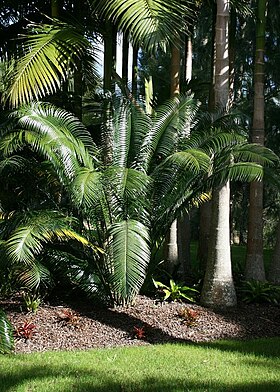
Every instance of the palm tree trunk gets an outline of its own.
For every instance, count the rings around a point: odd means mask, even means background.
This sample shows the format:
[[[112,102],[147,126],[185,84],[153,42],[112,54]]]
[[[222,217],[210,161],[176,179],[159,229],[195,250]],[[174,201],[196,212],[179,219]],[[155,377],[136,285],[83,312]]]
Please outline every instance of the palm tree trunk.
[[[273,283],[276,284],[280,284],[280,220],[278,223],[276,241],[272,258],[268,274],[268,280]]]
[[[245,274],[246,279],[252,279],[261,281],[265,281],[265,274],[263,258],[263,182],[252,182],[250,185],[248,231],[247,250]],[[267,0],[258,0],[258,14],[256,32],[256,47],[255,60],[254,83],[254,107],[252,133],[252,142],[264,145],[264,60],[265,38],[265,25],[267,4]]]
[[[128,35],[127,33],[123,33],[122,52],[122,78],[123,82],[127,87],[128,77],[128,70],[129,52],[129,44]]]
[[[200,271],[203,273],[205,272],[207,263],[210,232],[211,226],[211,218],[212,204],[211,200],[201,205],[199,213],[199,236],[197,256]],[[215,29],[216,25],[217,9],[216,4],[212,4],[212,36],[211,67],[211,83],[209,88],[208,107],[208,111],[215,111],[215,99],[214,94],[215,76],[214,78],[215,70]]]
[[[228,183],[213,190],[212,202],[211,229],[209,245],[207,265],[201,297],[202,304],[213,307],[222,308],[236,305],[236,295],[232,276],[230,246],[230,187]],[[214,95],[216,104],[223,108],[227,107],[229,99],[229,67],[228,44],[229,0],[217,0],[217,10],[215,42],[216,46],[215,75]]]
[[[52,18],[58,18],[60,14],[61,0],[51,0],[51,14]]]
[[[214,190],[212,200],[212,226],[209,247],[207,267],[201,296],[201,303],[206,306],[217,308],[223,308],[236,305],[236,295],[232,277],[230,246],[230,230],[229,221],[230,191],[229,182],[226,185]]]
[[[167,264],[166,266],[167,270],[171,273],[177,268],[178,264],[178,245],[177,236],[178,222],[176,219],[172,224],[166,238],[165,256]],[[171,48],[171,56],[170,79],[170,96],[173,97],[180,93],[180,54],[179,37],[175,41]]]
[[[107,22],[104,37],[104,80],[103,82],[104,90],[111,91],[112,91],[113,88],[112,83],[112,78],[113,70],[115,70],[116,62],[116,30],[113,25],[109,22]]]
[[[139,48],[135,43],[133,47],[132,70],[132,94],[135,98],[137,94],[137,88],[138,88],[137,84],[138,70],[138,54]]]

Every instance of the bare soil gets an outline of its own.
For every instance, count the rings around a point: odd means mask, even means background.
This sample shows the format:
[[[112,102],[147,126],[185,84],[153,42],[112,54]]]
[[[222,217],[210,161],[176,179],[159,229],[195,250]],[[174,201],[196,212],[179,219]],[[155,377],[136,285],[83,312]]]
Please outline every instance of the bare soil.
[[[131,307],[105,308],[93,303],[79,302],[73,303],[45,304],[41,305],[36,314],[24,311],[22,303],[18,300],[0,301],[0,308],[5,310],[15,329],[19,331],[26,322],[34,325],[32,336],[25,340],[24,336],[16,338],[15,353],[25,353],[64,350],[84,350],[92,348],[145,345],[172,342],[199,342],[212,341],[218,339],[247,339],[251,338],[280,336],[280,307],[266,304],[240,304],[235,308],[222,313],[199,306],[176,302],[172,303],[165,303],[143,296],[138,296],[135,305]],[[186,308],[194,310],[195,319],[192,323],[179,315]]]

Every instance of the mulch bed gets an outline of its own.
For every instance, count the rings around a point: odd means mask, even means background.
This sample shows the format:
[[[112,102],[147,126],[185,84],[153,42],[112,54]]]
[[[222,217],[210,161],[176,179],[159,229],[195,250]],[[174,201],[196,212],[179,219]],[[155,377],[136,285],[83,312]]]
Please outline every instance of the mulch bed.
[[[225,312],[219,312],[196,305],[185,304],[177,302],[171,303],[163,303],[144,296],[138,296],[135,305],[129,308],[123,307],[109,309],[85,302],[68,304],[63,302],[58,305],[45,304],[41,305],[36,314],[24,311],[22,303],[18,300],[0,301],[0,308],[4,309],[13,326],[19,330],[25,322],[34,324],[33,334],[29,340],[22,337],[16,338],[15,353],[25,353],[61,350],[84,350],[92,348],[145,345],[172,342],[205,342],[220,339],[247,339],[251,338],[280,336],[280,307],[266,304],[240,304],[235,308]],[[194,311],[195,319],[192,324],[187,321],[179,315],[186,307]]]

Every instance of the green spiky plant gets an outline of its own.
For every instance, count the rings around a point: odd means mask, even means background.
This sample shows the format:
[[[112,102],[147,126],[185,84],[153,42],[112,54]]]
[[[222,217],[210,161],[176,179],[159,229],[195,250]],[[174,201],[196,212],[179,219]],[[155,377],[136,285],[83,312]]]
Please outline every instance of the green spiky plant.
[[[11,324],[7,318],[5,313],[1,310],[0,311],[0,354],[5,354],[9,353],[13,350],[14,346],[14,343],[13,328]]]
[[[14,265],[24,267],[21,276],[27,286],[37,288],[45,266],[67,277],[72,283],[80,285],[88,292],[102,291],[112,305],[131,304],[142,286],[151,260],[151,252],[165,236],[172,222],[183,209],[209,198],[208,189],[231,178],[247,181],[260,178],[263,170],[261,163],[271,162],[276,158],[271,151],[247,143],[243,135],[221,131],[220,127],[210,127],[207,132],[196,127],[197,122],[193,119],[194,126],[190,135],[184,134],[185,127],[198,111],[197,106],[191,97],[182,96],[172,99],[148,116],[140,104],[135,105],[122,99],[116,101],[107,112],[102,130],[106,148],[98,149],[84,127],[77,119],[67,112],[47,104],[32,104],[15,111],[10,117],[10,122],[3,130],[0,146],[2,159],[17,158],[15,154],[28,149],[52,165],[52,176],[61,186],[61,198],[67,201],[51,209],[48,201],[43,208],[30,208],[18,214],[7,211],[2,238],[6,254]],[[64,248],[59,245],[64,239],[68,243]],[[73,242],[82,244],[79,249],[74,247]],[[102,156],[100,151],[106,151],[106,156]],[[204,180],[207,172],[208,180]]]

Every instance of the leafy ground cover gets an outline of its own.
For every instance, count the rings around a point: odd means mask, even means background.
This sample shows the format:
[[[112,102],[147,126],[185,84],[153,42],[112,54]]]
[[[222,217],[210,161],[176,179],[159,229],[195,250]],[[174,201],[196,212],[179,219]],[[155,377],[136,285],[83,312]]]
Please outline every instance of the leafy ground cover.
[[[4,356],[0,357],[0,391],[26,392],[31,391],[104,391],[108,392],[121,391],[182,392],[191,391],[196,392],[249,391],[279,391],[280,385],[280,338],[262,339],[243,342],[237,341],[218,341],[211,343],[193,344],[169,344],[140,347],[128,347],[69,352],[53,352]]]

